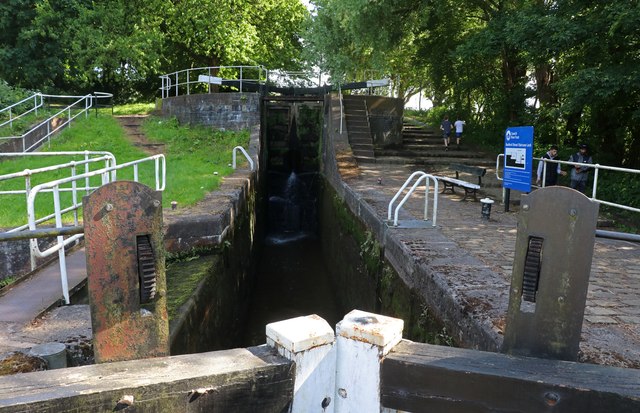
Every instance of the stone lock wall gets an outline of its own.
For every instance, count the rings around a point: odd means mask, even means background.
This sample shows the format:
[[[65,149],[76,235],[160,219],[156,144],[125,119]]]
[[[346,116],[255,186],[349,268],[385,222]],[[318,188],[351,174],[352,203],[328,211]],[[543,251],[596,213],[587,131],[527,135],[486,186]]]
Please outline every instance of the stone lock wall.
[[[165,98],[162,102],[162,115],[170,117],[175,116],[180,123],[205,125],[220,129],[236,130],[247,129],[260,123],[260,95],[256,93],[213,93],[211,94],[196,94]]]

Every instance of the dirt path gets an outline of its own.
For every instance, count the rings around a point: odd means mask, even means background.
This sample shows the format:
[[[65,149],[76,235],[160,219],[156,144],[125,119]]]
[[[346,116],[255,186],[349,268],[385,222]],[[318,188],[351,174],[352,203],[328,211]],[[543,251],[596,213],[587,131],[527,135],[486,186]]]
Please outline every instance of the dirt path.
[[[147,117],[147,115],[128,115],[126,116],[116,116],[116,118],[123,128],[127,137],[134,145],[150,155],[164,153],[165,145],[164,143],[156,143],[149,141],[143,131],[142,126],[143,123]]]

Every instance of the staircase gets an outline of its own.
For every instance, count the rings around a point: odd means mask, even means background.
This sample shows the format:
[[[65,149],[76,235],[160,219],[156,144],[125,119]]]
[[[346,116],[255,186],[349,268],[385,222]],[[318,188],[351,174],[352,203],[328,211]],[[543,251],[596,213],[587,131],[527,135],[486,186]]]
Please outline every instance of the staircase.
[[[459,150],[456,146],[454,135],[451,139],[452,144],[445,150],[442,134],[439,128],[423,124],[419,122],[405,119],[403,126],[403,136],[402,145],[398,147],[376,150],[376,163],[409,165],[413,165],[424,171],[444,176],[455,176],[454,172],[448,168],[454,163],[486,168],[488,173],[482,178],[482,186],[481,193],[497,199],[501,198],[501,183],[495,176],[495,158],[491,156],[473,149],[465,141],[464,136]],[[476,178],[472,178],[468,175],[462,174],[460,178],[476,184]]]
[[[484,159],[486,155],[472,149],[463,142],[458,149],[455,144],[455,136],[451,138],[452,145],[446,150],[440,130],[434,127],[405,120],[402,133],[403,138],[401,147],[382,149],[376,152],[379,162],[392,164],[397,163],[419,165],[447,165],[451,163],[461,163],[476,166],[483,166],[494,165],[495,161]]]
[[[351,96],[347,95],[342,98],[343,102],[344,116],[345,116],[349,142],[355,157],[358,163],[371,163],[375,162],[374,146],[369,124],[368,113],[365,99],[360,96]]]

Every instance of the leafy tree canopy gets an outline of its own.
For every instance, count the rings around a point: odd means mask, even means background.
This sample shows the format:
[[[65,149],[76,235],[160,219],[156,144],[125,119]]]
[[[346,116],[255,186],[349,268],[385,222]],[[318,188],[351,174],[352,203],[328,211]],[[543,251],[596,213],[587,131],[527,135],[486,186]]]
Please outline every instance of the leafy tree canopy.
[[[470,120],[470,130],[487,142],[500,143],[505,127],[532,123],[536,128],[536,138],[541,147],[554,142],[573,147],[579,142],[587,142],[597,151],[601,149],[603,162],[640,167],[640,61],[640,3],[634,0],[611,2],[586,0],[316,0],[317,13],[307,32],[310,56],[324,69],[339,79],[364,67],[380,70],[403,79],[401,92],[407,94],[419,88],[430,95],[438,110],[460,113]]]
[[[7,0],[0,3],[0,77],[13,85],[46,91],[69,93],[84,93],[96,90],[114,93],[119,101],[153,96],[158,86],[158,75],[190,67],[221,65],[262,64],[270,68],[298,68],[301,64],[301,28],[308,16],[308,10],[297,0],[95,0],[91,2],[76,0]]]

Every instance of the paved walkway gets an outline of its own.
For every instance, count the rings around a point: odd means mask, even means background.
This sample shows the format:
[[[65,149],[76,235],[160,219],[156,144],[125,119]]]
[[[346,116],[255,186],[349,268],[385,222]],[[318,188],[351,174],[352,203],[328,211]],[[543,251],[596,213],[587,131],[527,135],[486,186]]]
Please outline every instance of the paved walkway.
[[[501,335],[505,323],[516,236],[517,206],[511,206],[511,212],[505,213],[503,204],[494,204],[490,221],[481,220],[481,203],[471,201],[461,201],[463,194],[455,195],[446,194],[439,197],[437,224],[440,232],[452,242],[451,247],[458,247],[470,253],[476,260],[449,260],[442,272],[448,275],[447,283],[461,296],[467,305],[465,311],[484,314],[495,330]],[[580,361],[624,367],[640,368],[640,245],[630,242],[596,238],[595,248],[582,336]],[[410,173],[417,169],[398,165],[376,164],[360,166],[360,177],[349,180],[349,185],[361,194],[364,199],[375,208],[381,218],[386,219],[388,202]],[[432,229],[407,230],[405,244],[416,260],[433,258],[434,251],[424,247]],[[424,206],[423,198],[415,198],[406,204],[404,218],[420,219]],[[487,269],[496,274],[490,283],[485,279]],[[450,171],[441,170],[442,175],[451,175]],[[379,177],[382,181],[382,186],[378,182]]]
[[[37,340],[31,340],[25,332],[35,320],[47,310],[63,299],[60,275],[59,262],[55,260],[33,276],[19,283],[8,291],[4,292],[0,297],[0,332],[0,354],[7,351],[22,350],[41,343]],[[71,291],[87,278],[84,247],[73,251],[66,256],[68,285]]]

